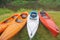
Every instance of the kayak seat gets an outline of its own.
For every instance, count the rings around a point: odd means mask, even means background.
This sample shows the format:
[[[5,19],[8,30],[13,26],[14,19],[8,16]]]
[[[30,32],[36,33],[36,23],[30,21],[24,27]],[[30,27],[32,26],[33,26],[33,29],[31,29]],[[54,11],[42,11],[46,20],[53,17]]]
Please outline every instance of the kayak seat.
[[[10,20],[5,20],[4,23],[8,23],[9,21]]]
[[[3,23],[7,23],[10,22],[11,18],[14,18],[12,19],[16,18],[16,16],[12,16],[12,17],[4,21]],[[10,19],[10,20],[9,21],[9,19]]]
[[[40,11],[41,16],[46,16],[46,14],[43,10],[41,13]]]
[[[35,18],[37,17],[37,13],[36,12],[32,12],[30,16],[30,17]]]
[[[48,20],[48,17],[47,17],[45,12],[44,11],[40,12],[40,13],[43,18],[47,18]]]
[[[18,23],[21,23],[23,21],[17,18],[15,21]]]
[[[14,19],[17,17],[15,16],[10,17]]]
[[[28,15],[24,14],[19,15],[24,19],[27,17],[27,16]]]

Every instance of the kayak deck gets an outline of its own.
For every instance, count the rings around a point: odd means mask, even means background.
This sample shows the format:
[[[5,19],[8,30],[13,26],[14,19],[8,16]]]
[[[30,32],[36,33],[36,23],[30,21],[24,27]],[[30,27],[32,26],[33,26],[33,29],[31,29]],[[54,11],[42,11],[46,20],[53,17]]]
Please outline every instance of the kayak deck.
[[[56,37],[59,33],[59,30],[57,26],[48,14],[46,11],[45,13],[43,12],[44,15],[42,17],[41,13],[42,15],[41,11],[39,14],[40,20],[43,24],[52,34],[52,35]]]
[[[26,18],[25,15],[23,19],[20,14],[19,18],[18,16],[17,19],[10,25],[9,25],[1,35],[0,38],[0,40],[8,40],[18,33],[20,30],[21,32],[21,30],[24,26],[26,24],[28,14],[26,13],[24,14],[27,14]]]
[[[27,29],[30,40],[31,39],[33,38],[38,28],[39,22],[39,17],[37,13],[35,12],[31,12],[29,16],[28,15],[27,24]]]

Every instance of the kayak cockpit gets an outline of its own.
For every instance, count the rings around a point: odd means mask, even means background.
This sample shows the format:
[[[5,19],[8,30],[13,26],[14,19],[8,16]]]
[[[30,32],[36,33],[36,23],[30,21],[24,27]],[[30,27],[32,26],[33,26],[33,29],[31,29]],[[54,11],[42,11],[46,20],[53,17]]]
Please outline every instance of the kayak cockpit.
[[[37,13],[35,12],[31,12],[30,17],[30,19],[36,20],[37,18]]]
[[[12,16],[12,17],[8,19],[1,23],[7,23],[16,18],[18,16],[14,15],[16,16]]]
[[[18,23],[21,23],[23,21],[17,18],[15,21]]]
[[[23,13],[15,20],[17,23],[20,23],[24,21],[21,19],[26,19],[28,15],[27,13]]]
[[[23,13],[20,15],[23,19],[27,18],[28,14],[27,13]]]
[[[40,13],[43,18],[48,19],[49,19],[49,18],[46,13],[45,11],[41,11]]]

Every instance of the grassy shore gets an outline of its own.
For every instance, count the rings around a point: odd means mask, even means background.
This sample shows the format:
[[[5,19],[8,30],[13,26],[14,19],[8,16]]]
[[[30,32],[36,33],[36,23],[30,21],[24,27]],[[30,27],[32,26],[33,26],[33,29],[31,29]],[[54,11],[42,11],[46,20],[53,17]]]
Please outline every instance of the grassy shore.
[[[40,22],[39,27],[36,34],[32,40],[60,40],[60,33],[57,37],[53,37],[49,31],[48,31]],[[29,40],[29,39],[26,26],[22,29],[24,30],[22,30],[11,39],[12,40]],[[2,21],[14,14],[16,12],[6,9],[0,9],[0,21]],[[54,20],[60,30],[60,11],[47,11],[52,18]],[[30,11],[32,10],[26,9],[27,10],[23,9],[18,10],[16,13],[19,13],[25,11],[31,12]]]

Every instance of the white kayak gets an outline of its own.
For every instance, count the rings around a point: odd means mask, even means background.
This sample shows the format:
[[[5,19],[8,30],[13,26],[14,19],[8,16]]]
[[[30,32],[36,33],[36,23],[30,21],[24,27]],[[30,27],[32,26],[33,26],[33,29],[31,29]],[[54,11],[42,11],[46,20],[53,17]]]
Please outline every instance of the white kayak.
[[[27,19],[27,30],[28,30],[28,34],[31,40],[34,36],[38,28],[38,25],[39,25],[39,17],[38,14],[35,12],[31,12],[30,15],[28,16],[28,19]],[[31,14],[33,14],[31,18]],[[36,14],[35,18],[34,17],[35,14]],[[35,13],[35,14],[34,13]],[[33,17],[33,18],[32,17]]]

